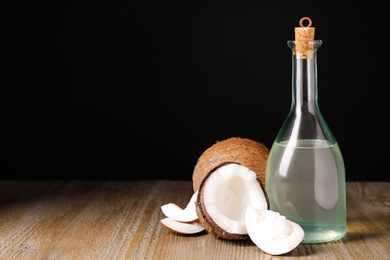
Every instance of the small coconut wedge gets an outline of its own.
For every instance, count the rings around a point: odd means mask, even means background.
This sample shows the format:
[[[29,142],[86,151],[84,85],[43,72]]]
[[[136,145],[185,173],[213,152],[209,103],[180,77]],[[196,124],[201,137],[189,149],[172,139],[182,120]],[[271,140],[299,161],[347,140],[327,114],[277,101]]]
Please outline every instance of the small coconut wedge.
[[[248,206],[245,213],[245,224],[250,238],[261,250],[269,254],[276,255],[280,255],[289,252],[298,246],[304,238],[304,232],[301,226],[286,219],[286,217],[280,215],[279,213],[268,210],[263,210]]]
[[[201,232],[205,229],[200,223],[196,221],[197,222],[185,223],[179,222],[169,218],[165,218],[160,221],[160,222],[163,226],[173,232],[181,234],[193,234]]]
[[[198,192],[195,192],[192,197],[190,201],[184,210],[175,204],[174,203],[170,203],[166,204],[161,207],[162,212],[169,218],[180,222],[192,222],[198,220],[198,217],[196,211],[195,204]]]

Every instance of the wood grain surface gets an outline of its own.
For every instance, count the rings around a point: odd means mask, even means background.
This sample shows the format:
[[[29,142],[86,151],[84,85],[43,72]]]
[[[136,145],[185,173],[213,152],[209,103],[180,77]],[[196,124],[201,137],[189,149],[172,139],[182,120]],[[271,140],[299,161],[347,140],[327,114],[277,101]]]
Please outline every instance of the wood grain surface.
[[[158,221],[164,217],[160,209],[161,205],[172,202],[184,207],[192,195],[192,183],[184,181],[95,182],[70,181],[42,182],[22,182],[2,181],[0,185],[0,259],[215,259],[366,259],[390,259],[390,183],[368,182],[364,183],[358,182],[347,183],[347,199],[348,233],[342,240],[326,244],[300,245],[293,251],[282,256],[272,256],[264,253],[250,241],[229,241],[218,239],[205,233],[197,235],[180,235],[172,233],[160,225]]]

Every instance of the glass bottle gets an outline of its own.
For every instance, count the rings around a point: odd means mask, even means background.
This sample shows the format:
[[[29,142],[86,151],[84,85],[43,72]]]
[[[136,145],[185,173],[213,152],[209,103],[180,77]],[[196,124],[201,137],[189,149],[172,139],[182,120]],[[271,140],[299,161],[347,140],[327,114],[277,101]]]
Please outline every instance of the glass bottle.
[[[337,143],[320,112],[317,100],[317,50],[323,42],[319,40],[310,40],[308,41],[288,41],[288,46],[293,50],[292,61],[292,103],[290,112],[278,135],[271,149],[266,169],[266,190],[269,197],[271,210],[276,211],[302,226],[305,232],[303,243],[319,243],[337,240],[343,237],[346,233],[345,169],[343,159]]]

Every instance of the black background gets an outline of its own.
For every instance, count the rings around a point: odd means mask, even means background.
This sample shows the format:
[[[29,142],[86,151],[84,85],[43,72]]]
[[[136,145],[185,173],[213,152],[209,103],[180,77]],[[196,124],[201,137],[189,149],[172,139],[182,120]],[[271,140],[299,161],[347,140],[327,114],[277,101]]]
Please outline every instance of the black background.
[[[324,40],[318,54],[319,98],[321,111],[339,144],[345,160],[348,181],[385,181],[390,179],[386,167],[389,153],[386,145],[389,122],[388,109],[388,30],[389,20],[385,5],[375,1],[364,2],[312,1],[239,1],[229,2],[169,1],[146,1],[101,1],[89,2],[49,1],[9,1],[1,7],[0,33],[1,93],[0,179],[91,179],[96,180],[191,179],[193,168],[202,152],[217,141],[236,136],[251,138],[263,143],[270,148],[290,108],[291,98],[291,51],[285,42],[294,38],[294,28],[302,16],[310,16],[316,29],[316,39]]]

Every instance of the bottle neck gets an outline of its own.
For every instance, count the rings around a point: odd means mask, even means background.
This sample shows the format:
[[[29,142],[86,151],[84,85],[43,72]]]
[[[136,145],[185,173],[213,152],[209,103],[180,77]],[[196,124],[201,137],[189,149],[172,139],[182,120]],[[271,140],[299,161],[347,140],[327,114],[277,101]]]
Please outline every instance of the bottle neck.
[[[297,58],[297,55],[293,55],[293,64],[292,87],[292,107],[298,112],[308,111],[312,114],[316,113],[318,105],[317,100],[317,75],[316,52],[310,58],[304,59]]]
[[[319,39],[315,41],[287,41],[293,52],[292,87],[292,106],[290,112],[277,137],[274,141],[278,143],[288,142],[289,145],[296,146],[299,140],[323,140],[335,145],[336,142],[319,109],[317,101],[317,50],[322,43]]]

